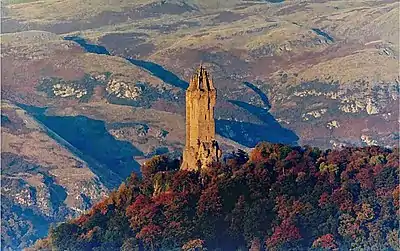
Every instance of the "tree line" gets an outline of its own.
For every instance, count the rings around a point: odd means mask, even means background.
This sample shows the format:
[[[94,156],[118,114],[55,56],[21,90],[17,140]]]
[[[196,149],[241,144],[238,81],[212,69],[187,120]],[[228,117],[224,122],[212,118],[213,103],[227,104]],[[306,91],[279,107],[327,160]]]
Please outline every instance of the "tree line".
[[[215,163],[206,170],[195,172],[179,170],[180,161],[170,159],[166,156],[156,156],[141,167],[141,176],[134,173],[104,200],[96,205],[87,213],[50,229],[48,237],[37,242],[33,250],[158,250],[299,250],[400,250],[399,239],[399,198],[400,194],[399,177],[399,150],[375,146],[361,148],[349,147],[336,150],[323,150],[308,146],[303,147],[278,144],[260,143],[250,154],[240,151],[231,154],[224,163]]]

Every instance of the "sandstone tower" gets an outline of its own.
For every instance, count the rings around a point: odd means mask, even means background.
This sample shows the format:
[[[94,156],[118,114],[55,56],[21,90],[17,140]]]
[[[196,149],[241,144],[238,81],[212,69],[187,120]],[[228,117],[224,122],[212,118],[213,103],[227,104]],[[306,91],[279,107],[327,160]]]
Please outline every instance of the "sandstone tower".
[[[221,155],[221,151],[215,138],[214,107],[216,103],[216,90],[213,85],[212,79],[204,68],[201,65],[190,81],[190,84],[186,92],[186,142],[181,169],[192,170],[198,170],[206,168],[212,164],[212,162],[219,162]]]

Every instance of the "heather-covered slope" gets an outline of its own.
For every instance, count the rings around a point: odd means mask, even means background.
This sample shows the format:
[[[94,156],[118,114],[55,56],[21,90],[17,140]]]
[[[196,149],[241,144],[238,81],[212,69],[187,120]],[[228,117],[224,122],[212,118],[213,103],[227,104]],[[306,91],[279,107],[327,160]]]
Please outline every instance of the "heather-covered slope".
[[[217,164],[202,173],[197,173],[177,170],[179,163],[162,156],[154,158],[142,166],[143,180],[134,174],[106,199],[78,218],[63,223],[50,230],[48,238],[37,243],[34,250],[133,250],[207,250],[259,250],[342,250],[398,250],[399,192],[398,148],[391,150],[380,147],[350,148],[322,151],[317,148],[305,147],[293,147],[275,144],[261,143],[252,152],[249,157],[243,152],[239,152],[227,159],[225,164]]]

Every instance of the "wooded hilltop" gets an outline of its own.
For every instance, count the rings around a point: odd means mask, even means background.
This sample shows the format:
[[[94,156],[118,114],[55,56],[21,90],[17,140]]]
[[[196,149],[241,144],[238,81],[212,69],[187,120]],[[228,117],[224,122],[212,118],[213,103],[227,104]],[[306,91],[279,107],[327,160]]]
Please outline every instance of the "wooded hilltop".
[[[399,202],[400,191],[399,178],[399,150],[375,146],[359,148],[348,147],[337,150],[322,150],[308,146],[302,147],[278,144],[260,143],[250,154],[240,151],[234,153],[223,163],[217,163],[202,173],[179,170],[179,161],[170,159],[166,156],[157,156],[143,165],[141,177],[134,173],[105,199],[80,217],[58,225],[50,229],[48,237],[37,242],[31,250],[239,250],[400,250],[399,239],[399,221],[400,217]]]

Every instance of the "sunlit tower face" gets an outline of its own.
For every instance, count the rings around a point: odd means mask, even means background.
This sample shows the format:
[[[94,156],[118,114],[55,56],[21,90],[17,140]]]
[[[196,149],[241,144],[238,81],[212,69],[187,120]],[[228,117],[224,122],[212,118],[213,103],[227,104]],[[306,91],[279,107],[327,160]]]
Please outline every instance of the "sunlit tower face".
[[[215,130],[214,109],[216,102],[216,97],[217,93],[210,76],[206,70],[201,65],[200,67],[190,80],[190,84],[186,92],[186,143],[182,168],[189,169],[193,169],[192,166],[196,166],[200,158],[201,144],[203,148],[213,147],[211,142],[215,141]],[[209,149],[203,149],[206,151],[213,152]]]

